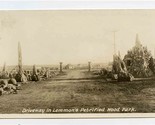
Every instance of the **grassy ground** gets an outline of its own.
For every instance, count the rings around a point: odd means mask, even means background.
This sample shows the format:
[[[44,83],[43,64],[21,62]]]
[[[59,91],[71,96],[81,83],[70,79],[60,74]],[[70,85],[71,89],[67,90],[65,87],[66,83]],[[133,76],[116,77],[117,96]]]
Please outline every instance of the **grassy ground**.
[[[45,81],[27,83],[22,85],[22,91],[21,89],[18,94],[4,95],[0,97],[0,113],[22,113],[23,108],[30,109],[44,109],[48,108],[52,109],[73,108],[111,108],[125,107],[129,108],[133,108],[136,110],[133,112],[155,112],[155,82],[154,80],[127,82],[117,83],[119,82],[107,82],[103,79],[83,79],[86,78],[91,78],[92,74],[82,71],[78,71],[69,71],[64,75],[57,76],[56,78]]]

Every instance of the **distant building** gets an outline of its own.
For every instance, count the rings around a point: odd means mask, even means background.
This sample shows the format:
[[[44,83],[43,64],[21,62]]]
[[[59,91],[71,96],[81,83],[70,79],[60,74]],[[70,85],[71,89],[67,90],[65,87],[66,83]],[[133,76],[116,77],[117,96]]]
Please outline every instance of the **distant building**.
[[[70,64],[68,64],[63,68],[66,69],[74,69],[74,66]]]

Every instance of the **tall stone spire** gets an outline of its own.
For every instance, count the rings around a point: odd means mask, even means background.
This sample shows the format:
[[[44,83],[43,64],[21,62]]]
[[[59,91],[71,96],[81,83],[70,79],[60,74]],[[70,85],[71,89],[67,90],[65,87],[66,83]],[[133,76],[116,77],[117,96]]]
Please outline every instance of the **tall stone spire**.
[[[136,47],[140,47],[141,45],[139,38],[139,36],[140,35],[136,34],[136,40],[135,45]]]
[[[118,53],[118,55],[121,59],[121,55],[119,50]]]
[[[19,73],[22,74],[22,52],[20,42],[18,42],[18,61]]]

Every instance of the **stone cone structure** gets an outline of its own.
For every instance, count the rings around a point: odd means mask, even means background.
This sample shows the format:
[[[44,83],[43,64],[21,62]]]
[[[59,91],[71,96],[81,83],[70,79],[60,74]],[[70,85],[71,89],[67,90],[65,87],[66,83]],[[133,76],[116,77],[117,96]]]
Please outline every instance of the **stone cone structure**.
[[[124,57],[124,61],[127,67],[127,70],[135,77],[148,77],[153,75],[153,72],[150,70],[149,65],[149,61],[151,57],[151,51],[150,53],[147,49],[147,47],[143,47],[139,39],[137,34],[136,36],[136,40],[135,45],[132,49],[128,51],[126,55]]]
[[[33,65],[33,71],[32,78],[31,76],[32,81],[40,81],[40,78],[38,74],[37,75],[37,70],[35,65]]]
[[[20,42],[18,44],[18,69],[19,69],[18,73],[15,78],[17,82],[25,82],[23,83],[27,82],[27,78],[24,74],[23,72],[22,61],[22,52]]]

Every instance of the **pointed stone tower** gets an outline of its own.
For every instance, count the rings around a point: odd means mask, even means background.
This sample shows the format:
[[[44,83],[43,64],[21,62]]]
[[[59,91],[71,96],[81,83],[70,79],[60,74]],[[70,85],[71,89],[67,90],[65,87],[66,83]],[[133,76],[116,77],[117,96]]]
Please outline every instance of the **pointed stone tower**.
[[[140,46],[141,48],[141,43],[139,39],[139,35],[137,33],[136,36],[135,46],[139,48]]]
[[[129,49],[127,53],[124,57],[124,61],[127,67],[127,70],[135,77],[148,77],[152,76],[152,71],[148,68],[149,62],[149,60],[151,56],[151,54],[150,54],[148,49],[146,48],[148,47],[143,46],[140,41],[139,38],[138,34],[136,34],[136,38],[135,45],[130,51]]]
[[[4,63],[3,68],[1,74],[1,78],[4,79],[9,78],[9,77],[6,70],[6,63]]]
[[[22,75],[22,69],[23,71],[22,66],[22,52],[20,42],[18,42],[18,62],[19,74]]]
[[[118,55],[121,59],[121,55],[119,50],[118,53]]]
[[[16,74],[15,78],[17,82],[27,82],[27,78],[24,74],[23,72],[22,61],[22,52],[20,42],[18,42],[18,74]]]

